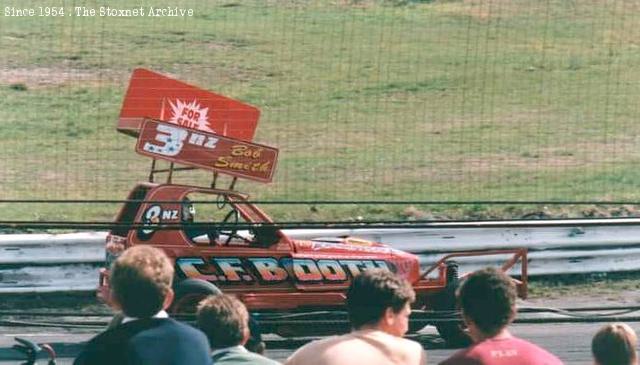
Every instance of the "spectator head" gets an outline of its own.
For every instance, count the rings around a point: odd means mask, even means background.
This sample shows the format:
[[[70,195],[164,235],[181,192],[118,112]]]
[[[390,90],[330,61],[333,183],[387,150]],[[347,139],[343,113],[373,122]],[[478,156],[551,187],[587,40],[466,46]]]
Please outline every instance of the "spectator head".
[[[144,318],[152,317],[161,310],[168,308],[173,299],[172,283],[174,272],[171,262],[163,251],[146,245],[138,245],[125,250],[123,254],[115,260],[111,267],[110,283],[113,302],[129,317]]]
[[[637,338],[635,332],[627,325],[623,323],[615,323],[604,326],[597,332],[592,341],[591,347],[596,365],[633,365],[637,364],[637,356],[636,352],[637,342]]]
[[[516,288],[511,278],[502,271],[491,267],[474,272],[466,278],[459,290],[458,297],[464,319],[468,326],[472,337],[490,338],[502,331],[515,317]]]
[[[360,329],[364,327],[374,327],[397,336],[402,336],[408,329],[408,319],[411,312],[410,305],[415,299],[415,294],[410,284],[405,280],[386,270],[367,270],[355,277],[347,293],[347,308],[353,329]]]
[[[249,323],[249,314],[244,304],[235,297],[223,294],[209,296],[200,302],[197,309],[197,320],[199,328],[207,335],[210,345],[212,349],[217,349],[240,345],[244,345],[248,341],[250,336]]]

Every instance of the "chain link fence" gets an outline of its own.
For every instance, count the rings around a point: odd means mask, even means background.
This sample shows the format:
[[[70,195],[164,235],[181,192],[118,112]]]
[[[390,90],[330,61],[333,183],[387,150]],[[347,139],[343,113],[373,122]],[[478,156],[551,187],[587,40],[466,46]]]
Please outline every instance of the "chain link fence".
[[[319,204],[269,207],[277,217],[318,219],[332,217],[426,218],[474,214],[508,216],[542,208],[490,208],[486,205],[421,205],[417,202],[538,201],[638,201],[640,123],[636,122],[640,84],[639,46],[640,5],[632,1],[356,1],[108,1],[29,1],[5,0],[0,21],[0,199],[123,199],[136,181],[146,180],[151,160],[134,152],[135,138],[115,132],[116,123],[132,70],[141,66],[258,107],[262,113],[254,141],[280,148],[279,166],[272,184],[240,182],[235,187],[263,201],[315,201]],[[114,205],[82,204],[63,209],[54,204],[3,204],[3,216],[45,220],[56,216],[108,219],[118,210]],[[173,181],[209,185],[210,173],[193,172],[176,175]],[[413,202],[417,204],[361,205],[358,201]],[[552,215],[581,213],[579,207],[557,208]],[[340,200],[354,203],[322,207],[319,202]],[[635,206],[628,206],[629,215],[635,215]]]

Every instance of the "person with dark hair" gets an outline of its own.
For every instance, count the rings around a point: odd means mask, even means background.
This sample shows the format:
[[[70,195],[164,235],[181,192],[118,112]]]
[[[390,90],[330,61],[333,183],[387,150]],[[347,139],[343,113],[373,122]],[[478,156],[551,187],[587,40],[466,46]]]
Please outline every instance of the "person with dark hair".
[[[595,365],[637,365],[638,362],[636,350],[637,346],[637,336],[633,329],[625,323],[614,323],[602,327],[596,334],[592,340],[591,347]]]
[[[426,356],[420,344],[401,337],[408,331],[409,316],[411,312],[410,304],[415,300],[415,294],[410,284],[405,280],[386,270],[368,270],[354,278],[347,293],[347,309],[353,329],[351,333],[340,336],[336,336],[309,343],[298,350],[287,359],[284,365],[347,365],[356,364],[379,365],[417,365],[426,364]]]
[[[235,365],[247,364],[266,365],[275,365],[279,363],[253,352],[248,351],[244,346],[250,338],[249,314],[244,304],[233,296],[219,294],[208,296],[199,303],[197,311],[197,320],[199,328],[207,335],[212,352],[211,356],[214,364]]]
[[[536,345],[511,335],[507,328],[516,316],[516,288],[511,278],[502,271],[492,267],[476,271],[468,276],[459,290],[458,297],[464,322],[468,328],[469,334],[474,343],[469,347],[459,351],[446,360],[439,364],[443,365],[514,365],[558,365],[562,363],[557,357]]]
[[[140,245],[129,248],[111,266],[110,286],[113,305],[122,311],[123,317],[119,324],[115,324],[104,332],[91,339],[75,360],[74,365],[128,364],[145,365],[179,365],[184,364],[207,365],[211,363],[207,338],[202,332],[192,327],[169,318],[165,310],[173,300],[172,282],[174,273],[173,265],[163,251],[149,246]]]

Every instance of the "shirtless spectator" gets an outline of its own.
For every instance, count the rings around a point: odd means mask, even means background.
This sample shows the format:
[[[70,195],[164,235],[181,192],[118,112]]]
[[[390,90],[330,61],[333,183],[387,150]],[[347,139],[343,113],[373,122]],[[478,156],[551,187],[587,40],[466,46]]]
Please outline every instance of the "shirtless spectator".
[[[592,352],[595,365],[638,365],[636,350],[637,346],[637,337],[633,329],[624,323],[614,323],[603,327],[597,332],[592,341]]]
[[[149,246],[135,246],[125,251],[112,265],[110,281],[112,301],[123,313],[122,320],[91,340],[75,360],[74,365],[128,364],[145,365],[180,365],[184,364],[197,365],[210,365],[209,350],[206,336],[197,329],[169,318],[166,311],[173,299],[172,282],[174,272],[172,264],[163,251]]]
[[[516,316],[516,287],[511,278],[500,270],[493,268],[487,268],[475,272],[466,278],[459,291],[459,300],[462,311],[463,320],[468,328],[469,334],[474,343],[469,347],[459,351],[440,364],[445,365],[549,365],[558,365],[562,363],[557,357],[536,345],[513,336],[507,328]]]
[[[401,337],[407,332],[409,316],[411,312],[410,305],[416,297],[410,283],[385,270],[368,270],[354,278],[347,294],[347,308],[353,329],[351,333],[340,336],[336,336],[312,342],[298,350],[286,361],[284,365],[349,365],[356,364],[379,365],[418,365],[426,363],[426,356],[420,344]]]
[[[197,318],[198,326],[204,331],[208,338],[212,350],[211,355],[214,364],[227,365],[253,364],[258,365],[279,365],[279,363],[253,352],[248,351],[245,346],[250,338],[249,314],[244,304],[234,297],[223,294],[209,296],[198,304]]]

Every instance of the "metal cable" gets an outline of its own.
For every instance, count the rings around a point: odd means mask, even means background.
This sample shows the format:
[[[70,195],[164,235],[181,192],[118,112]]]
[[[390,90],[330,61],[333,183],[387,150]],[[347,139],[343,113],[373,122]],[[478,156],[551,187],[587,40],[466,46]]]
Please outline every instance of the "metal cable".
[[[315,228],[354,229],[370,228],[387,229],[416,229],[420,228],[441,229],[464,228],[517,228],[545,227],[606,226],[615,225],[624,226],[631,225],[635,226],[639,224],[638,217],[627,217],[623,218],[581,218],[579,223],[572,220],[540,219],[533,220],[525,219],[514,219],[509,221],[497,220],[419,220],[409,221],[369,220],[347,221],[317,221],[313,222],[301,221],[238,223],[214,223],[210,222],[202,223],[163,223],[156,225],[146,225],[142,223],[126,223],[99,221],[84,222],[80,221],[18,221],[0,220],[0,230],[9,228],[16,229],[69,229],[92,230],[101,229],[106,230],[118,228],[135,229],[142,228],[158,230],[180,230],[186,228],[199,228],[213,227],[221,229],[229,229],[246,230],[261,227],[273,227],[277,229],[310,229]]]
[[[74,322],[72,323],[48,322],[20,321],[14,320],[0,320],[0,326],[15,327],[44,327],[67,328],[104,328],[109,322],[94,322],[84,323]]]
[[[524,307],[519,309],[518,313],[551,313],[560,315],[563,317],[527,318],[516,318],[515,323],[542,323],[604,322],[613,320],[640,321],[640,316],[622,316],[640,311],[640,306],[627,307],[618,307],[560,308],[542,307]],[[347,322],[348,314],[344,311],[316,311],[303,313],[259,313],[253,315],[260,325],[320,325],[343,324]],[[0,325],[9,326],[80,328],[100,328],[106,326],[109,321],[71,321],[61,322],[14,320],[0,320]],[[411,321],[429,324],[460,321],[460,312],[455,310],[449,311],[435,311],[413,310]],[[33,316],[60,317],[64,316],[73,317],[104,317],[105,313],[38,312],[0,311],[0,315],[9,316]],[[177,314],[175,318],[187,321],[193,321],[196,317],[192,314]],[[602,311],[609,311],[616,310],[612,313],[593,313],[587,314],[579,313],[586,310],[594,311],[594,309]],[[327,316],[334,317],[327,320]],[[314,317],[323,319],[314,319]]]
[[[640,201],[530,201],[508,200],[495,200],[497,201],[485,200],[454,201],[446,200],[398,200],[394,201],[376,200],[276,200],[256,200],[252,201],[234,201],[233,204],[292,205],[348,205],[355,204],[378,205],[640,205]],[[0,199],[0,203],[19,204],[45,203],[56,204],[96,204],[147,203],[180,203],[183,201],[169,200],[147,200],[133,199],[129,200],[115,199],[71,199],[67,200],[53,199]],[[218,204],[214,201],[205,201],[193,200],[192,203],[207,204]]]

